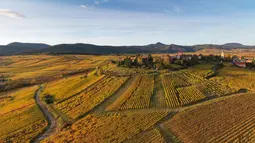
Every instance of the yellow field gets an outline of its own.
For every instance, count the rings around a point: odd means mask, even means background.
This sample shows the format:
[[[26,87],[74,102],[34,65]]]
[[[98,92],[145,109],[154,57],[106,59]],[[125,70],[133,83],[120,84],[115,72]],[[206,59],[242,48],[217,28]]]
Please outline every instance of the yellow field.
[[[0,57],[0,89],[4,92],[0,92],[0,142],[30,142],[41,137],[48,143],[60,142],[117,143],[142,143],[146,142],[157,143],[174,142],[180,140],[185,143],[208,142],[241,142],[248,143],[255,140],[254,134],[255,126],[253,113],[254,109],[255,75],[254,71],[231,66],[228,62],[224,64],[223,68],[214,71],[215,63],[202,63],[179,71],[157,70],[142,68],[129,68],[119,67],[110,60],[117,60],[120,56],[62,55],[58,56],[42,55],[32,55],[28,56],[16,56]],[[45,115],[41,111],[36,104],[34,97],[37,90],[43,92],[37,92],[46,109],[42,108]],[[48,124],[46,117],[52,123],[50,128],[46,128]],[[46,130],[49,135],[41,136]],[[243,95],[238,92],[249,92]],[[33,82],[32,86],[26,83]]]
[[[135,113],[131,113],[101,114],[95,114],[89,115],[73,124],[72,126],[63,131],[56,135],[54,135],[45,141],[46,142],[92,142],[90,143],[99,142],[105,142],[118,143],[130,139],[134,136],[146,130],[151,127],[158,121],[168,114],[166,112],[139,112]]]
[[[33,87],[24,88],[15,90],[8,92],[6,92],[0,93],[0,96],[7,96],[11,98],[12,99],[4,102],[0,102],[0,117],[1,115],[0,122],[0,142],[28,142],[41,132],[47,126],[47,122],[45,118],[35,103],[34,97],[35,93],[38,88],[37,86],[33,86]]]
[[[221,69],[219,70],[219,74],[215,77],[210,80],[216,82],[221,83],[221,84],[234,89],[237,91],[240,89],[245,89],[251,91],[255,91],[255,72],[253,71],[240,68],[235,67],[230,64],[224,64],[225,66]]]
[[[123,142],[126,143],[146,143],[144,142],[153,143],[165,143],[165,141],[163,137],[161,136],[160,132],[156,129],[152,129],[141,133],[126,141]]]
[[[49,95],[50,95],[54,97],[54,102],[58,103],[59,102],[76,94],[87,88],[89,86],[96,82],[104,77],[104,75],[100,76],[98,76],[94,75],[94,72],[93,72],[84,77],[84,75],[73,76],[65,78],[52,82],[46,84],[42,94],[44,95],[42,96]]]
[[[2,57],[3,60],[1,61],[0,68],[0,74],[3,73],[7,73],[10,75],[9,79],[15,80],[20,79],[24,79],[43,78],[50,77],[59,76],[64,73],[79,69],[83,69],[94,68],[101,64],[105,61],[111,59],[116,59],[119,57],[115,56],[101,56],[79,55],[63,55],[59,56],[39,55],[33,55],[29,56],[16,56]]]
[[[67,115],[71,118],[75,119],[81,116],[94,108],[103,101],[114,93],[128,78],[129,77],[105,77],[85,90],[80,93],[57,104],[56,103],[56,108],[60,110],[62,112]]]
[[[179,113],[171,119],[163,124],[183,141],[183,142],[188,143],[204,142],[209,143],[254,143],[255,139],[255,118],[254,114],[255,108],[255,93],[251,94],[242,94],[223,100],[218,101],[202,106],[196,108],[192,108]]]

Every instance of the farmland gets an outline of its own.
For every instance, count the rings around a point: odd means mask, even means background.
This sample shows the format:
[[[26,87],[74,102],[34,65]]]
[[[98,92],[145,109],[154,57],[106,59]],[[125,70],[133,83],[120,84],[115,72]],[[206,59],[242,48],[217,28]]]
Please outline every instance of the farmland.
[[[255,139],[254,107],[255,99],[255,74],[253,70],[238,68],[225,61],[219,68],[219,63],[202,61],[194,65],[172,70],[141,66],[134,65],[130,67],[118,66],[117,60],[124,56],[61,55],[31,55],[29,56],[11,56],[1,57],[0,68],[0,142],[37,142],[41,141],[46,143],[59,142],[120,142],[129,143],[158,142],[162,143],[169,142],[181,142],[185,143],[208,142],[216,143],[237,142],[252,143]],[[46,109],[42,109],[39,101],[35,100],[35,95],[45,105]],[[53,119],[49,118],[48,112],[53,115]],[[46,130],[50,133],[44,136]]]
[[[230,88],[232,88],[235,90],[244,89],[252,91],[255,91],[255,72],[250,70],[242,69],[235,67],[231,66],[230,64],[226,64],[224,68],[220,69],[219,72],[218,76],[215,77],[211,79],[211,81],[218,82]]]
[[[125,113],[124,114],[120,113],[112,114],[91,114],[72,125],[72,126],[59,134],[56,135],[45,141],[45,142],[49,142],[54,141],[61,142],[65,141],[66,142],[72,141],[77,142],[121,142],[130,139],[141,131],[145,131],[151,127],[158,121],[162,118],[167,115],[167,112],[152,112],[147,112]],[[88,136],[87,138],[83,138],[83,136]],[[150,133],[153,134],[155,133]]]
[[[219,143],[234,142],[254,142],[255,138],[254,134],[255,126],[254,118],[255,100],[255,94],[242,94],[231,98],[227,100],[223,100],[203,106],[188,110],[184,112],[181,112],[174,117],[172,119],[165,123],[165,126],[169,128],[174,133],[184,142],[190,143],[195,142],[215,142]]]
[[[121,97],[114,103],[112,104],[119,104],[117,105],[111,105],[118,109],[124,110],[127,109],[147,108],[149,108],[150,104],[150,100],[151,96],[153,93],[154,81],[154,77],[152,76],[145,75],[143,76],[138,76],[137,78],[127,91],[127,93],[126,91],[122,97]],[[117,106],[119,106],[119,107],[115,107]],[[111,108],[110,106],[109,108]]]
[[[43,129],[47,127],[47,122],[45,118],[35,103],[34,98],[33,98],[35,93],[38,88],[37,86],[33,86],[35,87],[30,87],[16,90],[8,92],[1,93],[0,96],[8,96],[9,98],[3,101],[0,101],[0,116],[1,114],[0,123],[0,142],[26,142],[30,141],[40,133],[41,133]]]

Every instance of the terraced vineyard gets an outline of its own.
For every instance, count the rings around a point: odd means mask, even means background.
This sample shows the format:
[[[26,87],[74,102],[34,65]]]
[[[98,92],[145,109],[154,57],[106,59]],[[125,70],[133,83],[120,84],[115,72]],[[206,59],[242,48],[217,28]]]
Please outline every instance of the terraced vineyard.
[[[69,98],[57,104],[56,103],[56,108],[65,114],[74,119],[77,118],[82,115],[91,110],[96,106],[102,102],[104,100],[113,94],[128,78],[129,77],[105,77],[103,78],[97,82],[80,93]]]
[[[47,124],[47,122],[45,118],[35,103],[34,98],[33,98],[35,93],[38,88],[39,87],[35,86],[33,87],[29,87],[15,90],[8,92],[4,92],[0,93],[0,97],[6,95],[11,98],[8,100],[0,101],[0,142],[28,142],[30,141],[39,134],[46,128]]]

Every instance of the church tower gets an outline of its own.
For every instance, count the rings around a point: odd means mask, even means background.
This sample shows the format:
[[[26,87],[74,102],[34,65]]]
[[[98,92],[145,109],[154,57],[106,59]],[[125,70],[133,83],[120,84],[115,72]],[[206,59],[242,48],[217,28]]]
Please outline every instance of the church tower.
[[[221,52],[221,58],[224,59],[225,58],[225,54],[223,50]]]

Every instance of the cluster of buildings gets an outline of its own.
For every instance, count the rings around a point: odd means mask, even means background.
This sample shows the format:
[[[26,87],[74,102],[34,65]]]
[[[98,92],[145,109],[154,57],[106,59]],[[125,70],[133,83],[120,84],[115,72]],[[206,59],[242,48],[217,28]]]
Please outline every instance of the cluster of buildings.
[[[231,56],[231,61],[233,65],[235,65],[239,67],[246,68],[248,67],[253,68],[255,63],[254,64],[255,59],[253,58],[247,58],[240,56],[233,56],[232,58]],[[227,58],[225,56],[225,54],[222,50],[221,54],[221,58],[223,59]]]
[[[253,59],[249,58],[251,59],[240,57],[233,57],[232,59],[232,63],[237,66],[240,67],[244,68],[248,67],[252,67],[253,65]]]

